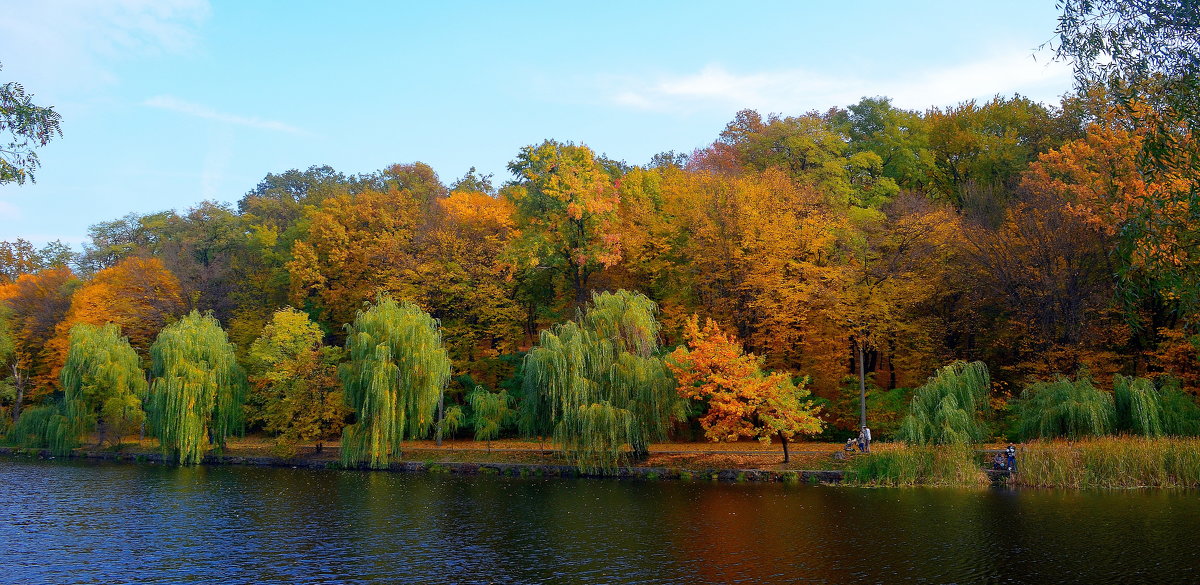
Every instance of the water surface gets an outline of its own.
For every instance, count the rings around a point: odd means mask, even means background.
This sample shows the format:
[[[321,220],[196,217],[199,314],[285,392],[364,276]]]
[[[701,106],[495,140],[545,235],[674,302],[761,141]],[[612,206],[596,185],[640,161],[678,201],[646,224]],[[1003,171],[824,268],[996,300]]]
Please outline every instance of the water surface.
[[[1200,527],[1200,495],[1193,491],[1089,491],[906,489],[862,489],[797,485],[473,477],[232,467],[177,468],[158,465],[0,460],[0,582],[12,583],[866,583],[1200,583],[1200,549],[1191,543]]]

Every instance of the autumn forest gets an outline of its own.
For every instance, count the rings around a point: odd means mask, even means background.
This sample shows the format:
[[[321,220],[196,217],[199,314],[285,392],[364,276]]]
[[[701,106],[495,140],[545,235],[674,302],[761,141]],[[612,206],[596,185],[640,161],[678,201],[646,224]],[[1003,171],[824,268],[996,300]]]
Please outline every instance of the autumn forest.
[[[397,164],[367,175],[347,175],[326,166],[269,174],[234,205],[204,201],[187,210],[127,216],[94,224],[81,254],[55,243],[39,249],[22,240],[0,243],[0,300],[12,349],[3,396],[4,420],[63,393],[63,373],[76,324],[115,324],[145,366],[158,333],[195,310],[224,329],[248,378],[248,428],[278,434],[289,428],[267,405],[282,379],[301,376],[320,388],[314,421],[344,418],[337,368],[346,358],[348,324],[381,295],[410,303],[437,320],[451,366],[445,406],[470,410],[472,391],[505,392],[505,401],[522,401],[525,357],[548,327],[575,319],[598,291],[636,291],[652,302],[664,351],[682,344],[690,322],[694,337],[703,321],[759,357],[761,367],[807,386],[829,433],[858,426],[857,356],[861,353],[872,423],[884,437],[896,431],[911,395],[937,368],[958,360],[983,362],[991,372],[990,401],[1000,421],[1026,384],[1083,375],[1105,388],[1117,373],[1171,381],[1193,396],[1200,390],[1197,222],[1184,201],[1196,190],[1189,173],[1144,173],[1144,147],[1156,110],[1123,107],[1110,92],[1096,87],[1047,106],[1015,95],[919,112],[895,108],[887,98],[865,98],[853,105],[793,115],[740,111],[710,146],[688,153],[664,152],[643,165],[610,159],[582,144],[548,140],[515,153],[507,180],[471,172],[448,182],[422,162]],[[277,346],[290,343],[306,349],[280,374]],[[671,432],[690,436],[687,423]]]

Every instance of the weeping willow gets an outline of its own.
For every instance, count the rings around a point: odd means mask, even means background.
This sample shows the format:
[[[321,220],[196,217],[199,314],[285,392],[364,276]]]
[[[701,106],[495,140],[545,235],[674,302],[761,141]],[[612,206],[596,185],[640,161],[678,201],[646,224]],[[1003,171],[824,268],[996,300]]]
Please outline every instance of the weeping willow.
[[[60,402],[49,402],[41,406],[24,410],[17,421],[10,429],[6,438],[11,443],[30,449],[48,449],[55,455],[68,455],[78,444],[78,438],[82,431],[67,416],[65,406]]]
[[[438,322],[414,304],[407,302],[399,303],[387,296],[380,296],[371,308],[358,312],[354,323],[346,326],[348,334],[346,345],[349,361],[341,371],[346,404],[357,413],[357,422],[344,428],[342,446],[343,463],[349,466],[365,463],[372,467],[386,467],[394,456],[398,456],[403,438],[424,437],[434,423],[435,409],[450,377],[451,363],[443,342]]]
[[[244,422],[242,408],[246,393],[245,374],[235,359],[234,348],[214,317],[193,312],[161,331],[150,349],[153,381],[148,402],[148,413],[152,429],[159,439],[165,455],[175,456],[182,465],[199,463],[209,443],[223,445],[226,438],[242,432]]]
[[[935,444],[965,444],[979,442],[987,437],[987,429],[981,415],[987,407],[990,388],[990,378],[986,365],[981,362],[965,362],[959,361],[942,368],[924,385],[916,390],[911,401],[910,412],[903,420],[898,437],[907,442],[918,445]]]
[[[147,392],[147,383],[138,356],[116,325],[110,323],[102,327],[79,323],[70,330],[68,355],[60,376],[64,397],[65,414],[72,428],[81,432],[98,431],[100,444],[111,434],[115,444],[119,444],[121,437],[130,433],[141,426],[145,418],[142,401]]]
[[[1161,394],[1149,379],[1115,375],[1114,380],[1114,401],[1115,425],[1117,430],[1144,436],[1155,437],[1164,435],[1161,412]]]
[[[586,473],[602,473],[615,468],[628,444],[635,457],[645,457],[651,442],[665,439],[672,418],[682,414],[683,404],[675,392],[673,381],[659,354],[659,325],[655,317],[657,306],[642,294],[620,291],[594,294],[591,305],[574,320],[542,332],[537,346],[527,355],[524,366],[524,395],[519,421],[522,431],[529,436],[551,436],[561,447],[567,459]]]
[[[1183,391],[1180,387],[1179,380],[1171,377],[1161,377],[1157,379],[1160,394],[1160,416],[1163,428],[1164,434],[1170,436],[1200,436],[1200,405],[1193,396]]]
[[[477,386],[467,397],[473,413],[475,441],[486,440],[489,451],[491,447],[491,440],[497,438],[505,425],[515,413],[511,407],[512,400],[505,389],[497,393],[489,392],[481,386]]]
[[[1090,436],[1100,436],[1106,434],[1114,427],[1114,401],[1111,395],[1095,387],[1090,378],[1085,374],[1081,374],[1073,381],[1060,375],[1055,381],[1032,384],[1023,391],[1021,400],[1017,403],[1017,422],[1019,434],[1025,439],[1064,437],[1074,439]]]

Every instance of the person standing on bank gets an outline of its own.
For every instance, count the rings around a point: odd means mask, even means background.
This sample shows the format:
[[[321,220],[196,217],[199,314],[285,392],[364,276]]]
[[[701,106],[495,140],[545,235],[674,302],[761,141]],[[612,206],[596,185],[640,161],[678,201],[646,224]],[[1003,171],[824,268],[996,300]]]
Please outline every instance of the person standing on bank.
[[[870,452],[871,433],[870,428],[864,425],[861,430],[859,436],[859,440],[860,450],[864,452]]]
[[[1007,469],[1011,472],[1016,472],[1016,450],[1014,445],[1010,443],[1005,450]]]

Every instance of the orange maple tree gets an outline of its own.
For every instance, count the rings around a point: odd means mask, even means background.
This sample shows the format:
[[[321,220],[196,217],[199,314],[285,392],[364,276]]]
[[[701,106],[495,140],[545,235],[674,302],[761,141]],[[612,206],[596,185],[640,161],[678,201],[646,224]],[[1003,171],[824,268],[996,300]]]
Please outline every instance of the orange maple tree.
[[[779,436],[784,448],[784,463],[789,461],[787,441],[797,435],[811,435],[821,432],[822,424],[817,415],[819,408],[803,401],[808,394],[803,384],[797,385],[784,373],[766,373],[761,370],[762,359],[745,351],[735,338],[727,334],[710,318],[701,329],[698,317],[693,314],[685,325],[686,347],[680,347],[671,354],[667,362],[678,383],[677,391],[682,397],[706,403],[707,411],[699,420],[707,438],[714,442],[735,441],[742,437],[755,437],[768,444],[773,436]]]
[[[70,331],[76,324],[83,323],[99,326],[109,323],[117,325],[132,347],[144,356],[160,330],[184,312],[184,303],[179,281],[158,258],[129,257],[97,273],[71,295],[70,306],[65,315],[55,326],[54,335],[46,344],[51,378],[55,380],[66,361]]]

